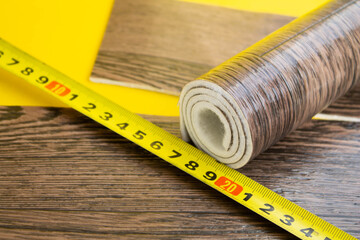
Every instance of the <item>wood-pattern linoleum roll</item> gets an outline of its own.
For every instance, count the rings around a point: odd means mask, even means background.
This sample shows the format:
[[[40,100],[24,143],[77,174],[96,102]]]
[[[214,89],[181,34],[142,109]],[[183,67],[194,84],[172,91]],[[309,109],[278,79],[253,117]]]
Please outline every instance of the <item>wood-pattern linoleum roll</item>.
[[[240,168],[253,158],[326,107],[348,91],[360,81],[360,0],[350,1],[337,0],[331,1],[312,12],[294,21],[202,76],[186,85],[181,92],[180,101],[181,130],[184,140],[192,140],[195,145],[220,161],[234,168]]]

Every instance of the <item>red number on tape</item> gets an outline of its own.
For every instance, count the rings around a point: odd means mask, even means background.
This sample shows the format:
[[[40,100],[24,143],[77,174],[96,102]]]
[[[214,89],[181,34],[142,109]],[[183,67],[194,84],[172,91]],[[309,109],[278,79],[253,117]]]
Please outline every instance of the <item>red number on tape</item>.
[[[235,196],[239,195],[243,189],[243,187],[235,183],[227,178],[223,176],[222,176],[215,182],[215,186],[216,185],[228,192]]]
[[[52,92],[60,96],[65,96],[69,93],[70,93],[71,90],[63,85],[55,81],[53,81],[48,84],[48,85],[44,86]]]

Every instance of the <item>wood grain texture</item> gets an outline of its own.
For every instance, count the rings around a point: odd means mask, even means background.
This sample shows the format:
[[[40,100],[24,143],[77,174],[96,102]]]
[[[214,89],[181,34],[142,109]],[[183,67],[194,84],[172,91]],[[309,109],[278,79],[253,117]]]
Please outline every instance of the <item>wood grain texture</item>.
[[[93,70],[92,81],[112,83],[153,90],[178,95],[185,83],[192,80],[263,38],[270,33],[294,19],[293,17],[282,16],[262,13],[255,13],[199,4],[169,0],[116,0],[106,33]]]
[[[0,239],[295,239],[291,235],[224,196],[139,147],[71,109],[24,107],[0,107]],[[310,121],[249,163],[240,171],[248,176],[358,238],[360,221],[360,167],[359,163],[360,149],[360,123],[316,121]],[[338,101],[348,105],[347,112],[353,111],[353,116],[360,116],[360,102],[357,97],[360,91],[358,87]],[[147,116],[151,121],[179,136],[178,118]],[[337,111],[335,105],[327,111]]]

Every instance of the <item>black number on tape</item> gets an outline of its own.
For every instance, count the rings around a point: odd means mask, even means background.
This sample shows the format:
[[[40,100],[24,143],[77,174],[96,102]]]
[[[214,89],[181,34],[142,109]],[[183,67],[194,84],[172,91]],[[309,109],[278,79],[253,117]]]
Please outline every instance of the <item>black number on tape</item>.
[[[189,161],[189,163],[184,165],[186,166],[184,167],[186,167],[191,170],[196,170],[196,168],[200,166],[199,165],[198,163],[193,161]]]
[[[36,81],[38,83],[43,84],[47,83],[49,79],[47,78],[49,77],[43,76],[39,77]]]
[[[288,215],[284,215],[285,219],[284,220],[280,219],[281,222],[289,226],[292,224],[293,221],[294,223],[295,219],[294,218]]]
[[[263,205],[269,208],[260,208],[258,209],[264,212],[269,215],[271,214],[269,212],[276,210],[275,209],[272,205],[268,204],[265,204]]]
[[[30,67],[26,67],[25,69],[21,71],[22,74],[28,76],[35,71],[31,68]]]
[[[128,123],[120,123],[116,125],[122,130],[124,130],[130,125]]]
[[[133,133],[133,137],[135,137],[135,138],[140,140],[144,138],[145,135],[146,137],[146,133],[143,132],[139,130],[140,131],[137,131],[134,135]]]
[[[19,63],[20,62],[16,59],[14,58],[10,59],[14,62],[8,63],[6,64],[10,66],[11,65],[15,65]]]
[[[99,117],[104,120],[108,121],[109,119],[113,117],[113,115],[112,114],[108,112],[104,112],[104,116],[102,116],[100,115]]]
[[[89,106],[83,106],[84,109],[90,112],[92,110],[96,108],[96,105],[92,103],[88,103]]]
[[[170,158],[177,158],[181,156],[182,156],[182,154],[174,150],[173,149],[173,153],[174,153],[176,154],[168,157]]]
[[[245,193],[246,197],[242,200],[247,201],[254,195],[250,193]]]
[[[72,101],[78,97],[78,95],[76,94],[72,94],[72,97],[68,100]]]
[[[216,173],[215,173],[211,171],[208,171],[204,174],[206,175],[203,175],[204,178],[211,181],[214,181],[217,177]]]
[[[150,144],[150,145],[153,149],[158,150],[160,150],[163,145],[163,143],[159,141],[156,141]]]
[[[312,235],[311,235],[314,231],[315,230],[311,228],[307,228],[305,229],[301,229],[300,232],[304,233],[306,237],[312,237]]]

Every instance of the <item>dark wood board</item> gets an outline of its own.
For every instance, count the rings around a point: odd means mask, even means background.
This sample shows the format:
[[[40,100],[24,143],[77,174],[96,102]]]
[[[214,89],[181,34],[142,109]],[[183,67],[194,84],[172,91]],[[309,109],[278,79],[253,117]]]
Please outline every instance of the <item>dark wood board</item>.
[[[293,17],[271,14],[250,12],[186,2],[169,0],[116,0],[107,29],[93,71],[91,79],[96,82],[108,83],[140,88],[178,95],[185,84],[206,72],[260,40],[266,36],[294,19]]]
[[[292,235],[167,163],[70,108],[0,107],[0,239],[295,239]],[[239,171],[358,238],[360,222],[360,123],[320,121],[313,120],[300,128],[259,156]],[[360,117],[360,85],[329,108],[327,112],[348,113],[352,116]],[[148,119],[179,136],[178,118],[147,116]]]

